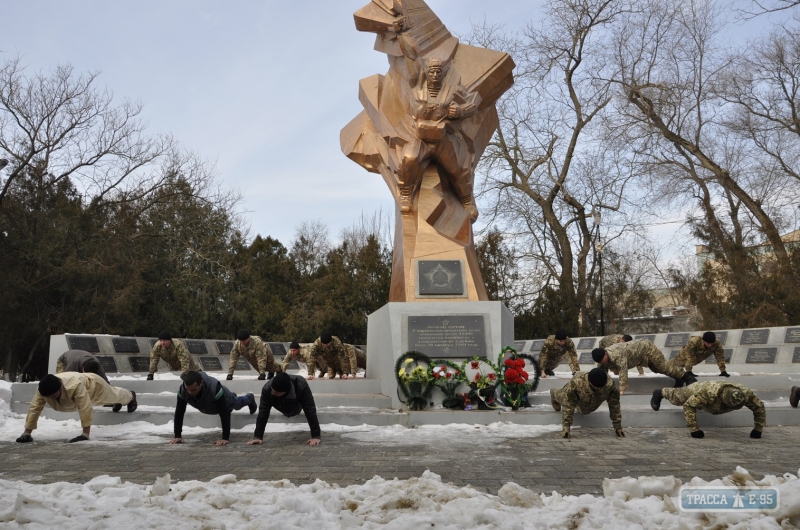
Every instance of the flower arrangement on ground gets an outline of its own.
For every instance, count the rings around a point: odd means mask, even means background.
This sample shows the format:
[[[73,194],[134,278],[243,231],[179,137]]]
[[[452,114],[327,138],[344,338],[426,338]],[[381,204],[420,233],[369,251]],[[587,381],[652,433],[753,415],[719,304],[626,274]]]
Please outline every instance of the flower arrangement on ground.
[[[479,410],[489,410],[497,408],[496,401],[496,387],[499,382],[498,375],[498,368],[494,365],[487,358],[479,357],[473,357],[472,359],[466,360],[462,366],[462,370],[465,374],[470,387],[470,391],[468,395],[470,401],[473,405],[477,404]]]
[[[457,393],[457,389],[461,384],[466,382],[466,378],[463,371],[460,366],[450,361],[444,360],[435,360],[428,366],[428,374],[433,380],[435,386],[442,390],[445,395],[442,406],[449,409],[454,409],[463,410],[465,406],[465,398]]]
[[[429,368],[432,363],[430,358],[424,354],[416,351],[409,351],[397,359],[395,370],[399,390],[404,394],[409,409],[418,411],[426,408],[434,385],[433,379],[429,374]]]
[[[504,404],[511,406],[512,410],[517,410],[522,407],[529,407],[527,396],[538,387],[540,371],[538,363],[532,356],[519,354],[513,347],[507,346],[499,353],[498,364],[501,368],[501,393]],[[526,369],[526,359],[530,362],[534,372],[532,377]]]

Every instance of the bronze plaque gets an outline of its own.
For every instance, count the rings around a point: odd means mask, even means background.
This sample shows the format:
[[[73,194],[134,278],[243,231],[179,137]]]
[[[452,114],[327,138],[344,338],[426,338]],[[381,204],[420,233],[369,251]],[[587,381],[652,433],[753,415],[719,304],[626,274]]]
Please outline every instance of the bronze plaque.
[[[216,341],[215,344],[219,353],[225,355],[230,354],[234,345],[234,341]]]
[[[644,339],[654,342],[657,335],[653,334],[646,334],[644,335],[638,335],[634,336],[635,340]]]
[[[534,340],[532,343],[530,351],[533,352],[540,352],[542,348],[545,341],[546,340]]]
[[[725,363],[729,364],[731,361],[733,349],[724,349],[723,351]],[[716,360],[713,354],[708,356],[705,362],[707,364],[716,364]]]
[[[579,364],[595,364],[595,362],[593,358],[592,357],[591,352],[581,352],[579,356]]]
[[[786,343],[800,343],[800,327],[796,327],[792,328],[787,328],[784,341]]]
[[[219,357],[205,357],[201,356],[199,359],[204,371],[222,371],[222,366]]]
[[[771,348],[749,348],[745,363],[762,364],[771,364],[775,362],[778,350],[775,346]]]
[[[800,363],[800,347],[795,347],[792,360],[792,363]]]
[[[183,341],[185,345],[190,353],[199,355],[208,354],[208,351],[205,342],[201,340],[196,340],[184,339]]]
[[[96,337],[92,336],[76,336],[68,335],[67,338],[71,350],[82,350],[91,353],[99,353],[100,351]]]
[[[577,350],[590,350],[594,348],[596,342],[596,338],[582,338],[579,342],[576,347]]]
[[[460,296],[464,295],[464,279],[462,267],[462,262],[459,260],[420,260],[418,263],[418,293],[420,296],[435,295],[443,295]]]
[[[141,353],[138,344],[137,340],[134,338],[126,338],[118,337],[112,339],[113,346],[116,353]]]
[[[408,349],[419,351],[433,358],[465,358],[487,355],[486,347],[484,317],[480,315],[447,315],[443,316],[408,316]]]
[[[149,372],[150,358],[145,356],[129,356],[128,359],[130,363],[132,372]]]
[[[676,333],[672,334],[669,334],[666,339],[665,346],[666,348],[673,347],[681,347],[687,344],[689,337],[689,333]]]
[[[769,338],[770,329],[747,329],[743,330],[740,342],[740,345],[761,344],[766,344]]]
[[[274,356],[278,355],[283,356],[287,354],[286,349],[283,343],[274,342],[270,342],[269,345],[272,352]]]
[[[113,356],[96,356],[101,366],[106,373],[118,373],[118,369],[115,360]]]

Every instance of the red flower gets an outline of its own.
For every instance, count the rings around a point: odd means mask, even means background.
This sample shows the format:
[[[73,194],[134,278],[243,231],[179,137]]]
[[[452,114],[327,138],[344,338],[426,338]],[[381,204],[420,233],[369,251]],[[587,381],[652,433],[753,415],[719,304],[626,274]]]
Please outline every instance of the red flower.
[[[478,361],[471,361],[471,368],[476,370],[479,369],[480,365],[480,362]]]
[[[529,379],[529,373],[523,370],[520,370],[519,373],[523,380],[526,381]]]
[[[516,361],[510,358],[504,361],[504,365],[510,368],[512,368],[516,366]]]
[[[518,373],[516,369],[512,368],[507,368],[504,373],[506,381],[512,381],[516,379],[518,377]]]
[[[438,380],[441,376],[442,375],[438,372],[434,372],[434,378]]]
[[[520,358],[516,360],[516,366],[514,366],[518,369],[524,369],[525,365],[525,360]]]
[[[481,375],[482,374],[478,373],[476,375],[475,373],[474,381],[476,382],[480,381]]]
[[[453,374],[449,372],[447,372],[445,376],[447,380],[451,378]]]
[[[447,366],[446,365],[442,365],[441,367],[441,371],[444,372],[448,371],[447,370]]]
[[[494,381],[496,378],[496,374],[492,373],[489,373],[487,377],[488,377],[489,380]]]
[[[458,375],[461,373],[460,370],[455,370],[455,374]]]

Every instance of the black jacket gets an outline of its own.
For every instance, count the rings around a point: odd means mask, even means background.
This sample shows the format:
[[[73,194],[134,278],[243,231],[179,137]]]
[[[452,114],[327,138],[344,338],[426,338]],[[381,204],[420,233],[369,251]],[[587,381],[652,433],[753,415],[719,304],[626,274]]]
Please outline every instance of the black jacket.
[[[312,438],[320,438],[321,432],[313,396],[307,381],[301,376],[289,374],[291,385],[289,392],[280,397],[271,394],[272,380],[268,381],[262,390],[254,438],[263,439],[264,431],[268,422],[269,416],[273,407],[288,417],[296,416],[302,409],[310,428]]]
[[[175,438],[181,438],[182,426],[187,403],[205,414],[217,414],[221,417],[222,431],[222,438],[228,441],[230,433],[230,427],[231,411],[233,410],[234,394],[217,380],[203,372],[199,372],[203,378],[203,387],[196,397],[189,395],[182,383],[178,392],[174,420],[174,430]]]

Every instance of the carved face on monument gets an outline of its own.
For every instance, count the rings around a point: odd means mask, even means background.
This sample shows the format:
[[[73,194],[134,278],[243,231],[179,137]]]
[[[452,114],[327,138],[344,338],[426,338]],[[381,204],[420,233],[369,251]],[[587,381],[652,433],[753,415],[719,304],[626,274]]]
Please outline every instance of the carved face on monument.
[[[428,87],[437,90],[441,88],[443,76],[443,69],[440,61],[436,59],[433,59],[427,62],[427,79]]]

